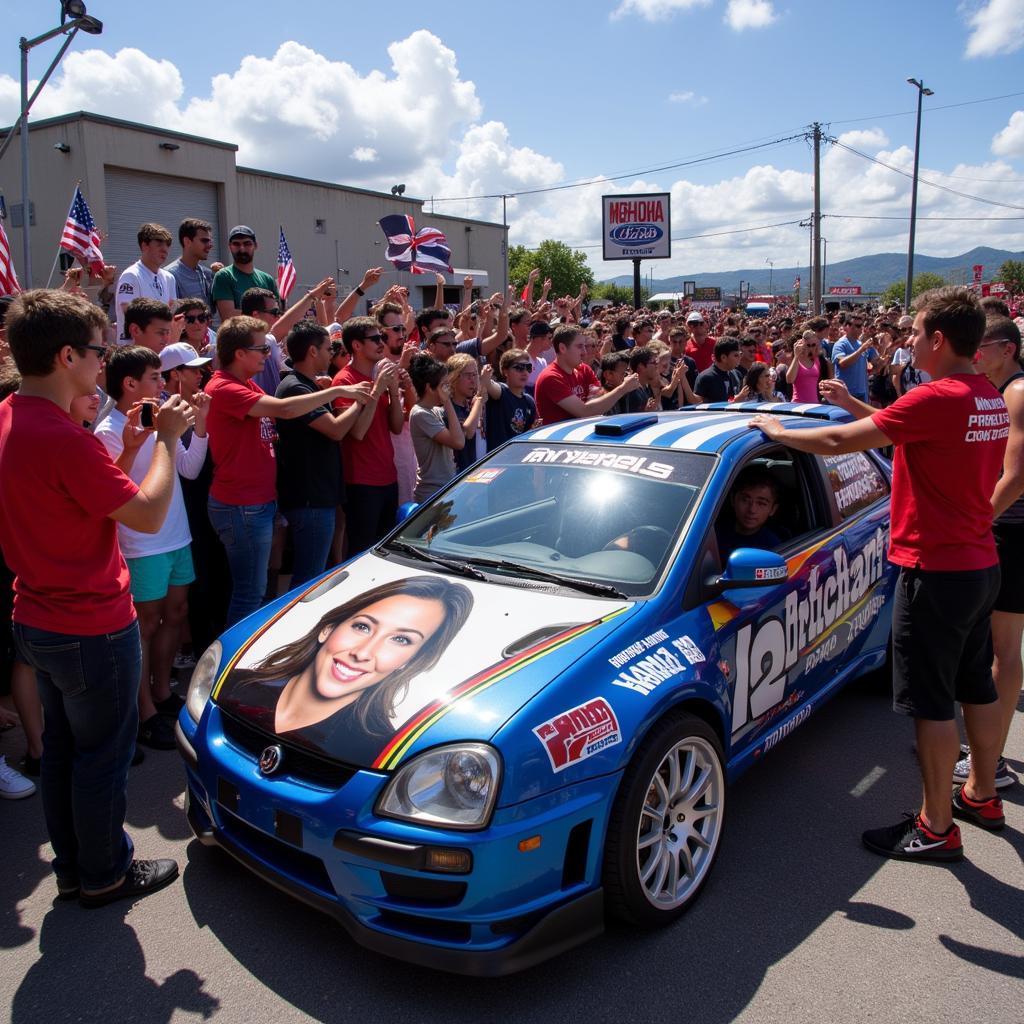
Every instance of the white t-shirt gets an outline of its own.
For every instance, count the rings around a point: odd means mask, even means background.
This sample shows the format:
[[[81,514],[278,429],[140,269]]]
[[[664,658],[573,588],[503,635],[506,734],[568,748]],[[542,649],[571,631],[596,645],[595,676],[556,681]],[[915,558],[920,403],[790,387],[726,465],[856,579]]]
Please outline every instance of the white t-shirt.
[[[117,338],[123,339],[123,309],[134,299],[142,297],[150,298],[172,305],[177,299],[176,283],[174,277],[167,271],[161,268],[154,272],[145,267],[140,261],[136,261],[122,272],[118,280],[115,295]]]
[[[117,531],[122,554],[127,558],[136,558],[176,551],[190,544],[191,539],[180,481],[175,473],[172,496],[167,516],[161,529],[155,534],[137,532],[118,522]],[[177,441],[176,466],[178,473],[189,479],[195,479],[199,474],[205,461],[208,439],[193,433],[190,446],[186,449],[181,441]],[[122,436],[126,423],[126,416],[115,407],[96,429],[95,434],[104,444],[113,460],[117,461],[123,450]],[[155,434],[150,434],[138,451],[128,475],[136,484],[141,483],[150,467],[155,444]]]
[[[891,368],[901,368],[911,362],[911,353],[909,348],[903,347],[898,347],[893,354],[890,363]],[[932,380],[929,373],[923,371],[917,371],[919,376],[919,383],[926,383]],[[911,390],[918,385],[912,381],[906,390]]]

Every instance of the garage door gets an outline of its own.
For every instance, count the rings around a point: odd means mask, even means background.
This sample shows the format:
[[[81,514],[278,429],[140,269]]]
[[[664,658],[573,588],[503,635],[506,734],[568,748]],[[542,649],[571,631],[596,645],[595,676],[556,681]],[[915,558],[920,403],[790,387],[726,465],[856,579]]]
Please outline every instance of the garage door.
[[[107,166],[106,171],[106,195],[109,236],[102,245],[105,259],[123,269],[140,258],[136,234],[141,223],[154,222],[165,226],[174,238],[168,263],[181,254],[176,235],[180,222],[187,217],[197,217],[214,225],[215,254],[218,250],[219,235],[217,189],[216,183],[146,173]]]

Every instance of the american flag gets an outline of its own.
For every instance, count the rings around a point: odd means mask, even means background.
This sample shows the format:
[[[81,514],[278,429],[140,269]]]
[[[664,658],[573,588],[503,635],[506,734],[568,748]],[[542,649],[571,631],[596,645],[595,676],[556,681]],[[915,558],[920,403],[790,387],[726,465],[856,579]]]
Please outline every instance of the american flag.
[[[13,294],[21,291],[13,266],[8,239],[1,223],[0,226],[0,294]]]
[[[60,247],[73,254],[90,267],[94,274],[102,273],[104,265],[104,258],[100,249],[101,239],[80,188],[76,186],[72,202],[60,242]]]
[[[283,227],[280,227],[279,245],[277,267],[277,280],[278,290],[282,301],[286,300],[296,281],[296,274],[292,256],[283,232]]]
[[[451,252],[445,235],[437,229],[428,227],[416,232],[413,217],[406,215],[393,214],[382,217],[379,223],[388,240],[386,257],[398,270],[410,270],[414,275],[443,270],[453,273],[450,262]]]

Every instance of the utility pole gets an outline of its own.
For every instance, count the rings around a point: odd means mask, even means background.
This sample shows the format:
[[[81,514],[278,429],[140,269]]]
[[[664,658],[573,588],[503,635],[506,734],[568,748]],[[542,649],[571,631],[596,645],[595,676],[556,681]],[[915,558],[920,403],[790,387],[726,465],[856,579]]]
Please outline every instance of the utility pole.
[[[933,95],[933,90],[926,88],[923,82],[909,77],[906,81],[918,89],[918,98],[912,186],[911,209],[904,310],[907,311],[911,308],[916,221],[921,123],[923,97]]]
[[[503,238],[502,242],[503,264],[503,302],[507,297],[509,270],[508,239],[507,204],[507,195],[502,194],[503,221]]]
[[[813,132],[814,162],[814,209],[812,217],[813,246],[813,260],[810,310],[815,316],[821,312],[822,305],[821,224],[820,194],[821,190],[820,173],[820,149],[822,134],[820,123],[814,122],[812,126]]]

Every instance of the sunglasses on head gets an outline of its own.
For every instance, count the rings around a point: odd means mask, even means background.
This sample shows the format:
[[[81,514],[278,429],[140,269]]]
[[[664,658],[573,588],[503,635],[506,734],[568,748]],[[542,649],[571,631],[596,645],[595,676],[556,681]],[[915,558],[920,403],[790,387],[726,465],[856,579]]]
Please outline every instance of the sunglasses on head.
[[[203,313],[203,314],[190,315],[186,314],[184,318],[186,323],[191,324],[198,323],[196,322],[204,323],[208,322],[210,318],[208,314]]]

